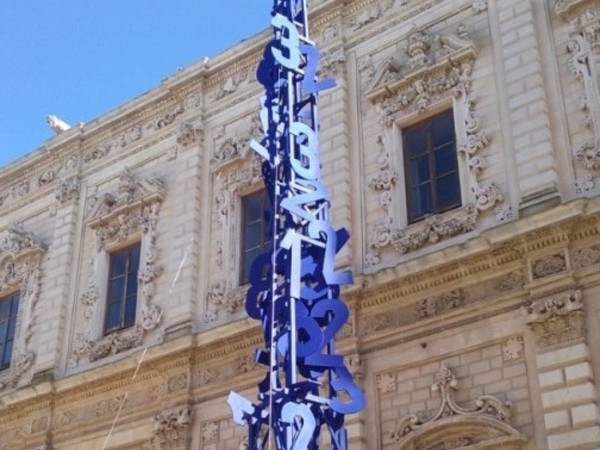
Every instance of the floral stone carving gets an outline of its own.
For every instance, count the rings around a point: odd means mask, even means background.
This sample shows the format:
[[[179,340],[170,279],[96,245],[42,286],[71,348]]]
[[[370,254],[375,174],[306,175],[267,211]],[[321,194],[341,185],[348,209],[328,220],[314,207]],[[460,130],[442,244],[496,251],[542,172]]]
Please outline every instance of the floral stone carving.
[[[435,383],[431,386],[432,391],[440,394],[441,402],[440,407],[428,417],[412,414],[400,420],[388,436],[391,441],[397,442],[396,449],[406,450],[416,448],[441,448],[444,443],[462,440],[463,445],[472,445],[491,440],[497,444],[506,444],[525,441],[519,432],[508,425],[511,414],[511,404],[507,402],[502,402],[494,396],[484,395],[478,398],[473,408],[461,407],[454,401],[454,391],[458,386],[458,382],[455,376],[443,363],[435,378]],[[501,448],[514,448],[508,446]]]
[[[207,294],[207,302],[206,321],[211,322],[217,320],[219,311],[223,311],[230,315],[236,313],[244,305],[245,301],[246,293],[248,289],[247,285],[231,288],[224,280],[220,280],[212,284],[211,288]]]
[[[12,388],[16,386],[21,376],[32,366],[36,356],[30,341],[32,336],[36,319],[35,308],[39,298],[41,277],[41,262],[45,252],[44,246],[35,239],[33,234],[12,228],[10,228],[0,233],[0,295],[17,291],[19,292],[19,306],[12,357],[10,367],[0,372],[0,392],[7,388]]]
[[[184,446],[187,445],[189,431],[189,427],[191,423],[191,409],[186,406],[176,409],[164,411],[153,417],[153,432],[162,448],[169,448],[174,445]]]
[[[537,346],[543,347],[566,342],[581,338],[585,335],[585,320],[583,306],[582,294],[580,290],[572,290],[552,295],[542,299],[533,301],[528,307],[524,308],[527,324],[537,337]]]

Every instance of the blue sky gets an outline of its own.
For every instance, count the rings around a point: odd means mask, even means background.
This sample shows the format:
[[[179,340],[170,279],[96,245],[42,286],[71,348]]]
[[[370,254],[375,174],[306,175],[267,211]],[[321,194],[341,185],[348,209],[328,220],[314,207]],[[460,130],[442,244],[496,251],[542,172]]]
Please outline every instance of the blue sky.
[[[271,0],[224,0],[213,2],[206,0],[0,0],[0,167],[38,148],[53,134],[45,121],[47,114],[54,114],[69,123],[87,122],[109,111],[159,84],[161,80],[175,71],[207,56],[212,56],[269,25]]]

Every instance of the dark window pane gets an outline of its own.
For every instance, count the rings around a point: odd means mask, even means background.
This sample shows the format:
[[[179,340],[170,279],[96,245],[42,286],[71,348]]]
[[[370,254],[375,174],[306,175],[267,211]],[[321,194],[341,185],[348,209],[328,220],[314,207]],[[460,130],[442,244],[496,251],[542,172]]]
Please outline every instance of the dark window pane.
[[[255,194],[251,194],[244,198],[244,207],[243,209],[246,223],[253,222],[262,219],[262,215],[261,200],[260,195]]]
[[[5,346],[3,341],[0,341],[0,370],[4,369],[8,366],[4,363],[5,356],[4,358],[5,349]]]
[[[460,196],[457,176],[456,173],[452,173],[437,180],[437,188],[438,209],[441,211],[460,204]]]
[[[439,116],[433,120],[431,129],[432,137],[432,144],[434,148],[435,148],[450,142],[453,142],[455,138],[454,125],[453,118],[451,110],[450,112]]]
[[[125,295],[124,288],[125,281],[124,277],[119,277],[111,280],[109,288],[109,303],[121,303]]]
[[[420,157],[411,161],[410,164],[411,169],[410,176],[411,183],[413,186],[427,181],[431,178],[430,174],[429,163],[429,159],[427,155],[424,155]]]
[[[412,208],[413,212],[412,216],[413,220],[423,217],[424,215],[432,213],[432,196],[430,183],[427,183],[412,190]]]
[[[0,320],[7,320],[9,316],[11,307],[11,303],[10,298],[9,298],[2,300],[0,303]]]
[[[245,248],[248,249],[260,246],[261,240],[265,240],[261,235],[261,222],[250,223],[246,228],[245,239],[246,240],[245,244]]]
[[[6,344],[4,351],[4,357],[2,363],[2,367],[5,368],[10,366],[12,355],[13,341],[8,341]]]
[[[111,268],[110,273],[112,277],[119,275],[124,274],[126,270],[127,254],[121,251],[114,253],[111,257]]]
[[[440,148],[435,151],[435,166],[436,176],[439,177],[449,172],[455,171],[457,168],[457,163],[454,145],[450,144]]]
[[[121,303],[114,303],[109,305],[109,308],[107,317],[106,330],[112,330],[120,328],[120,309]]]
[[[418,128],[410,129],[405,132],[404,141],[404,146],[408,156],[411,157],[417,156],[426,152],[427,150],[427,139],[424,127],[419,127]]]
[[[127,287],[126,294],[124,294],[128,297],[132,296],[135,297],[137,296],[137,288],[138,284],[136,274],[131,274],[128,276],[127,283]]]
[[[7,338],[5,334],[8,327],[7,325],[8,321],[2,320],[4,321],[0,321],[0,343],[4,343],[5,342]]]
[[[133,325],[135,322],[136,306],[136,297],[129,297],[126,302],[125,306],[124,325],[125,327]]]
[[[7,334],[6,339],[13,339],[16,327],[16,316],[14,316],[8,321]]]
[[[139,269],[140,251],[140,245],[136,245],[131,248],[130,253],[129,272],[132,273],[137,273]]]

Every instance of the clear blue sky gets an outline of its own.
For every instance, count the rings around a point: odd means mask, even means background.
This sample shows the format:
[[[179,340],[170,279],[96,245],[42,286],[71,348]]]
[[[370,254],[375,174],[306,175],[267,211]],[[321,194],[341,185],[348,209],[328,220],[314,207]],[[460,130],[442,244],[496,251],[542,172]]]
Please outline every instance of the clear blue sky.
[[[54,114],[71,124],[90,121],[158,85],[163,78],[207,56],[211,56],[269,26],[272,1],[268,0],[223,0],[219,1],[197,0],[0,0],[0,167],[40,147],[53,133],[44,121],[48,114]]]

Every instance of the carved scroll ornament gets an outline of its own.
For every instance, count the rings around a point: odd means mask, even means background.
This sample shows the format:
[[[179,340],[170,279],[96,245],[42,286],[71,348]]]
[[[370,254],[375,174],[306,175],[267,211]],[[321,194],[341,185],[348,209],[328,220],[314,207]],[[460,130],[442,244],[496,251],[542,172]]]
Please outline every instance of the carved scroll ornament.
[[[35,308],[39,298],[41,277],[41,262],[45,252],[44,246],[35,239],[32,233],[10,228],[0,233],[0,295],[11,293],[15,291],[19,291],[19,306],[13,346],[13,352],[10,367],[0,372],[0,392],[8,388],[12,388],[16,386],[21,376],[32,366],[36,356],[31,341],[36,318]]]
[[[458,445],[448,448],[457,448],[478,444],[477,448],[498,448],[517,449],[525,440],[518,431],[507,424],[511,416],[511,402],[502,402],[494,396],[484,395],[476,399],[474,407],[468,408],[459,406],[454,399],[454,391],[459,386],[454,374],[442,364],[431,388],[433,392],[439,393],[441,397],[441,403],[438,409],[427,417],[420,414],[413,414],[401,419],[387,437],[393,442],[397,443],[394,448],[398,450],[407,450],[416,448],[430,450],[436,450],[444,448],[449,442]],[[485,445],[487,440],[495,446],[489,447]]]

